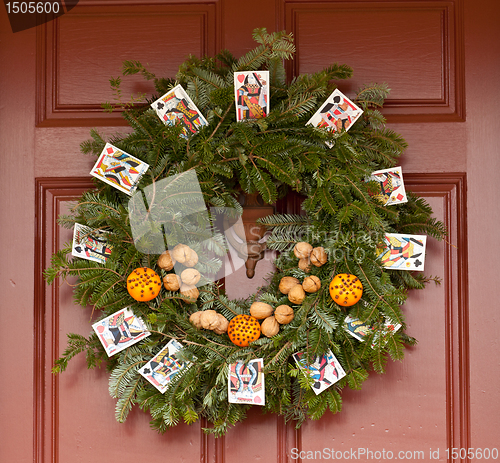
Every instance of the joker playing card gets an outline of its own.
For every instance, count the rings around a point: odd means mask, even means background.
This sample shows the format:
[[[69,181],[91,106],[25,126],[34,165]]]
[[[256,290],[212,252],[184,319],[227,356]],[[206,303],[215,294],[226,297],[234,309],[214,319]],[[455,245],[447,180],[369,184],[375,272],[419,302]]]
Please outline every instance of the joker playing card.
[[[109,357],[135,344],[141,340],[147,337],[151,334],[147,329],[146,325],[141,318],[135,316],[130,308],[125,308],[120,310],[100,321],[92,325],[92,327],[98,336],[108,356]]]
[[[179,360],[177,352],[183,348],[183,344],[173,339],[168,342],[168,344],[143,367],[138,372],[145,378],[159,391],[163,394],[167,389],[173,377],[185,368],[187,368],[192,363]]]
[[[409,235],[392,233],[385,235],[383,242],[377,248],[376,253],[383,266],[390,269],[405,270],[414,270],[423,271],[425,261],[426,235]]]
[[[401,166],[392,168],[380,170],[373,172],[368,180],[371,181],[376,181],[378,184],[378,191],[372,195],[373,197],[380,201],[384,205],[398,204],[407,202],[407,198],[404,185]]]
[[[253,119],[257,119],[265,117],[269,114],[269,71],[242,71],[234,73],[235,95],[237,121]]]
[[[337,382],[346,375],[344,370],[339,362],[332,352],[328,351],[325,355],[317,356],[311,364],[307,364],[305,353],[299,352],[292,355],[297,364],[305,374],[311,377],[314,381],[312,388],[316,395],[319,394],[329,387]]]
[[[109,256],[111,255],[112,247],[107,242],[105,232],[98,230],[93,230],[90,228],[77,223],[75,223],[73,235],[72,250],[72,256],[79,257],[88,260],[98,262],[104,264]]]
[[[337,88],[311,118],[307,123],[316,127],[322,127],[330,129],[333,132],[348,131],[364,111],[354,103],[341,92]]]
[[[107,142],[104,148],[96,163],[89,174],[107,183],[128,195],[132,195],[137,187],[141,177],[148,169],[149,165],[108,143]]]
[[[237,362],[230,365],[228,376],[228,401],[231,403],[241,403],[255,405],[265,405],[265,390],[263,366],[263,358],[251,360],[247,363],[241,362]]]
[[[180,124],[182,127],[182,137],[187,138],[187,136],[196,133],[203,126],[208,125],[207,121],[186,92],[181,85],[178,85],[150,105],[156,112],[159,118],[163,121],[165,125],[173,125]]]

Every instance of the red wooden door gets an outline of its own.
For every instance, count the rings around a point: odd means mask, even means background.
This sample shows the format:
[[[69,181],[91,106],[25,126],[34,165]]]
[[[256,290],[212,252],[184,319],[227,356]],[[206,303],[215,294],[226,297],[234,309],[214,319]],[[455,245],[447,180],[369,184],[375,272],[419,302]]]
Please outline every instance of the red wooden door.
[[[0,64],[1,241],[3,245],[1,275],[0,421],[2,462],[61,463],[119,461],[281,462],[320,459],[382,460],[386,459],[463,460],[467,449],[489,449],[490,460],[496,455],[500,417],[497,385],[500,381],[495,290],[500,266],[493,246],[500,222],[497,206],[500,138],[498,81],[500,72],[500,4],[495,0],[315,0],[258,0],[250,3],[240,0],[140,1],[81,0],[77,7],[53,23],[12,34],[5,9],[0,8]],[[412,295],[405,307],[409,333],[420,343],[407,351],[404,362],[390,364],[386,376],[372,375],[361,391],[344,391],[344,411],[304,425],[299,431],[275,416],[253,411],[248,419],[217,441],[201,432],[202,423],[177,428],[160,436],[148,428],[148,416],[135,409],[124,425],[114,422],[114,401],[108,396],[106,372],[86,370],[84,359],[75,359],[64,374],[55,378],[50,372],[51,364],[65,346],[67,332],[89,333],[90,310],[72,307],[70,286],[45,286],[41,275],[53,252],[71,237],[57,226],[56,218],[90,183],[88,174],[94,160],[79,153],[79,143],[88,138],[89,127],[99,127],[105,135],[127,130],[117,114],[103,114],[99,103],[112,99],[107,79],[119,75],[122,60],[139,60],[160,75],[173,76],[186,54],[211,54],[225,47],[237,55],[253,47],[251,32],[256,26],[293,32],[298,49],[290,73],[314,72],[333,62],[347,63],[356,70],[352,82],[340,88],[349,95],[360,83],[387,82],[393,90],[385,112],[392,128],[402,134],[410,144],[402,164],[409,187],[426,198],[451,231],[447,243],[429,242],[427,273],[443,277],[443,284]],[[153,91],[139,80],[132,79],[125,91]]]

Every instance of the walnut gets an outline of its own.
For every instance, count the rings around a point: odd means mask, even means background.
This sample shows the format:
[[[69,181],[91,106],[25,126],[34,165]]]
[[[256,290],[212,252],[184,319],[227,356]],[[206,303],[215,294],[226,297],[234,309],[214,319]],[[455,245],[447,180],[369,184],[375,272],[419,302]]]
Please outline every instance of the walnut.
[[[321,287],[321,280],[316,276],[312,275],[305,278],[302,284],[302,286],[305,291],[309,293],[313,293],[318,291]]]
[[[310,257],[311,263],[317,267],[321,267],[323,265],[327,262],[327,255],[323,247],[317,247],[313,249]]]
[[[183,296],[186,296],[182,299],[186,302],[191,303],[196,301],[199,295],[199,290],[194,285],[190,285],[182,284],[180,291]]]
[[[266,303],[260,302],[255,302],[251,305],[250,310],[250,315],[258,319],[264,319],[272,315],[273,313],[273,307],[270,305]]]
[[[295,245],[294,249],[294,253],[296,257],[300,259],[307,258],[309,257],[312,251],[313,247],[309,243],[305,242],[299,242]]]
[[[285,276],[280,280],[279,287],[280,292],[284,294],[288,294],[292,287],[300,283],[298,279],[294,277],[289,276]]]
[[[190,247],[190,255],[188,259],[184,262],[184,265],[187,267],[193,267],[198,263],[199,257],[198,259],[198,254],[192,249]]]
[[[218,318],[217,325],[212,329],[215,333],[220,335],[226,332],[227,332],[228,328],[229,322],[222,314],[217,313],[217,320]]]
[[[184,284],[189,285],[196,285],[199,281],[201,277],[199,271],[193,268],[189,268],[182,271],[181,275],[181,279]]]
[[[275,309],[274,316],[279,324],[287,324],[291,322],[293,320],[294,316],[294,311],[290,306],[286,305],[280,305]]]
[[[288,298],[293,304],[297,304],[298,305],[302,303],[305,297],[305,292],[301,285],[300,284],[293,287],[288,294]]]
[[[189,321],[193,324],[195,328],[200,329],[202,326],[201,321],[201,317],[202,311],[197,311],[190,315]]]
[[[189,246],[183,244],[179,244],[173,248],[172,253],[172,257],[178,262],[183,264],[190,259],[192,250]]]
[[[178,291],[180,288],[182,282],[180,277],[174,273],[170,274],[167,274],[163,279],[164,286],[166,290],[173,291]]]
[[[214,310],[209,309],[201,312],[200,319],[201,325],[204,329],[208,329],[212,330],[213,329],[218,325],[219,321],[218,315],[216,311]]]
[[[269,316],[262,322],[261,327],[261,332],[267,337],[271,337],[275,335],[279,332],[279,328],[280,326],[274,316]]]
[[[169,252],[170,251],[164,251],[159,257],[157,262],[158,266],[164,270],[168,271],[172,270],[175,264],[175,258],[174,260]]]
[[[311,262],[308,256],[307,258],[299,259],[298,265],[299,269],[300,269],[307,273],[311,270]]]

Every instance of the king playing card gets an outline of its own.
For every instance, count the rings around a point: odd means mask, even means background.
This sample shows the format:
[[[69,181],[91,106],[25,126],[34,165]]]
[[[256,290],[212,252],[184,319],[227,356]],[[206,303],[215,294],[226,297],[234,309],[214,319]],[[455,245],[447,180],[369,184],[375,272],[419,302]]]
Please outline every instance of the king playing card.
[[[149,165],[108,143],[107,142],[104,148],[96,163],[89,174],[107,183],[121,191],[129,195],[133,194],[141,177],[148,169]]]
[[[407,198],[404,185],[401,166],[392,168],[380,170],[373,172],[368,180],[378,182],[378,190],[373,195],[373,197],[380,201],[384,205],[398,204],[407,202]]]
[[[228,376],[228,401],[231,403],[242,403],[254,405],[265,405],[265,390],[263,366],[263,358],[251,360],[247,363],[241,362],[237,362],[230,365]]]
[[[237,121],[253,119],[259,119],[265,117],[269,114],[269,71],[243,71],[234,73],[235,95]]]
[[[390,269],[403,270],[414,270],[423,271],[425,261],[426,235],[410,235],[389,233],[385,235],[383,242],[377,248],[376,253],[383,266]]]

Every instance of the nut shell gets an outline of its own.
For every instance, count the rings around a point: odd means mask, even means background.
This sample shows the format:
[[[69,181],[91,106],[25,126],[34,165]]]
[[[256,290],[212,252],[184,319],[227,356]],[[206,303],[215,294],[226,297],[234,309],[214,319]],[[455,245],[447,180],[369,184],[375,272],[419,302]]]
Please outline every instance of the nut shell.
[[[309,273],[311,269],[311,262],[309,258],[307,257],[308,258],[299,259],[298,265],[299,269],[303,270],[304,272]]]
[[[222,314],[217,313],[217,324],[213,329],[213,331],[217,334],[221,335],[226,332],[227,332],[228,328],[229,322]]]
[[[177,274],[173,273],[169,274],[167,274],[163,279],[164,288],[170,291],[177,291],[179,290],[182,283],[181,279]]]
[[[189,246],[182,244],[178,244],[173,248],[172,252],[172,256],[175,260],[176,261],[183,264],[190,259],[191,255],[191,249]]]
[[[287,324],[289,323],[293,320],[294,316],[294,311],[290,306],[286,305],[280,305],[275,309],[274,316],[277,322],[281,324]]]
[[[330,295],[337,304],[347,307],[356,304],[361,298],[363,291],[363,287],[358,277],[351,274],[343,273],[335,276],[329,286]]]
[[[272,306],[269,304],[261,302],[253,302],[250,308],[250,314],[254,317],[260,320],[260,319],[264,319],[272,315],[274,310]]]
[[[193,267],[198,263],[199,257],[198,259],[198,254],[192,249],[190,247],[190,255],[188,259],[184,262],[184,265],[187,267]]]
[[[319,267],[323,266],[327,261],[327,256],[326,252],[323,247],[317,247],[312,250],[310,257],[311,262],[314,266]]]
[[[199,271],[193,268],[189,268],[182,271],[181,276],[180,276],[183,283],[187,285],[196,285],[199,281],[201,277]]]
[[[191,303],[196,301],[199,296],[199,291],[196,286],[183,284],[180,289],[181,294],[186,297],[182,299],[186,302]]]
[[[301,285],[299,284],[292,288],[288,294],[288,300],[294,304],[298,305],[302,303],[305,297],[305,292]]]
[[[214,310],[208,309],[210,310],[201,311],[200,320],[200,321],[202,328],[211,330],[215,328],[218,324],[219,322],[218,313]]]
[[[297,278],[289,276],[284,276],[280,281],[279,285],[279,289],[282,294],[288,294],[289,292],[295,285],[300,284],[299,280]]]
[[[175,260],[171,255],[169,251],[164,251],[159,257],[157,263],[160,268],[166,271],[171,271],[175,264]]]
[[[312,245],[306,242],[299,242],[295,245],[294,249],[294,253],[296,257],[300,259],[307,258],[309,257],[313,249]]]
[[[201,319],[202,311],[199,311],[192,313],[189,319],[190,322],[198,329],[202,328]]]
[[[127,289],[131,297],[138,301],[149,301],[157,297],[161,289],[161,280],[158,274],[152,269],[145,267],[140,267],[131,272],[127,279]]]
[[[228,327],[228,335],[231,341],[236,345],[243,347],[248,346],[250,342],[257,340],[259,338],[261,330],[260,325],[256,318],[245,314],[239,314],[230,320]]]
[[[312,275],[305,278],[302,284],[303,289],[307,292],[310,293],[314,293],[318,291],[321,287],[321,281],[317,276],[313,275]]]
[[[279,333],[280,326],[275,317],[273,316],[269,316],[262,322],[261,327],[261,332],[267,337],[272,337]]]

